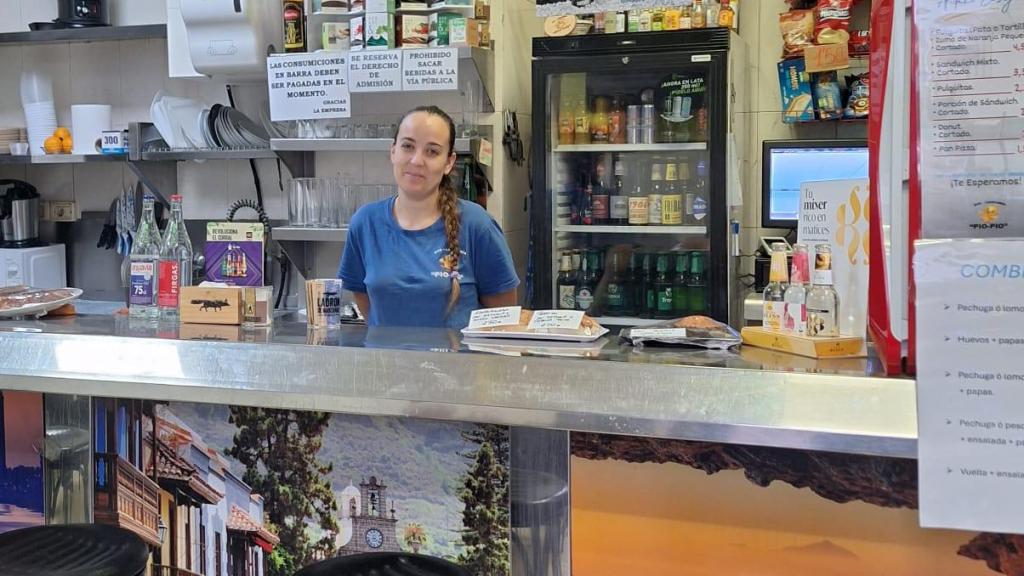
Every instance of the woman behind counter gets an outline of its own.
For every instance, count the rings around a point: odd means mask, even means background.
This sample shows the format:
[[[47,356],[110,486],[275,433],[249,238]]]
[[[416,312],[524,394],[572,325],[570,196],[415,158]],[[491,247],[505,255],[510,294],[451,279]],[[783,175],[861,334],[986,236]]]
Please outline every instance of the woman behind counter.
[[[437,106],[423,106],[406,113],[399,125],[390,152],[398,193],[395,197],[365,205],[353,216],[338,275],[346,289],[352,292],[370,326],[409,326],[461,328],[467,325],[472,311],[479,308],[516,305],[518,280],[501,228],[479,205],[458,198],[450,176],[455,163],[455,127],[451,118]]]

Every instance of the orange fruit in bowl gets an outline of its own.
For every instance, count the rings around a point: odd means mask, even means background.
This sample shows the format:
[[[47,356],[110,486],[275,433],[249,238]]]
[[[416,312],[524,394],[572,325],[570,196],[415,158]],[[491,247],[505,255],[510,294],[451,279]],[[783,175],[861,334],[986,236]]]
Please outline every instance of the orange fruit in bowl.
[[[55,136],[52,136],[47,138],[44,142],[44,149],[47,154],[58,154],[62,152],[63,147],[61,139]]]
[[[68,154],[72,153],[73,143],[73,139],[69,136],[61,140],[62,145],[61,149],[63,153]]]
[[[67,128],[63,127],[59,127],[54,131],[54,136],[55,136],[62,140],[71,138],[71,133]]]

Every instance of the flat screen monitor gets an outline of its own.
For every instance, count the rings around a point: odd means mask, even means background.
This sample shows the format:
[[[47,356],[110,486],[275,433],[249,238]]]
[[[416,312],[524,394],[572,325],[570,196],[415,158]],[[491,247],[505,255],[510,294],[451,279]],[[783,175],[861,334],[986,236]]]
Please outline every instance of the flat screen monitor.
[[[812,181],[868,178],[869,156],[867,142],[863,140],[778,140],[763,142],[762,173],[762,228],[796,228],[798,224],[800,191],[802,183]]]

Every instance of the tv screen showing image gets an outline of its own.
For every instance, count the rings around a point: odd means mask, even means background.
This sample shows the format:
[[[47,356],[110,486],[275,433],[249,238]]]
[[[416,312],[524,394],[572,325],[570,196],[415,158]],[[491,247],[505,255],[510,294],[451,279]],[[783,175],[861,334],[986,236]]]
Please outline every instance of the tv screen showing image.
[[[797,140],[765,141],[763,145],[762,174],[762,226],[768,228],[796,228],[799,214],[800,187],[804,182],[830,180],[868,178],[869,155],[866,141],[850,140],[825,140],[819,141]]]

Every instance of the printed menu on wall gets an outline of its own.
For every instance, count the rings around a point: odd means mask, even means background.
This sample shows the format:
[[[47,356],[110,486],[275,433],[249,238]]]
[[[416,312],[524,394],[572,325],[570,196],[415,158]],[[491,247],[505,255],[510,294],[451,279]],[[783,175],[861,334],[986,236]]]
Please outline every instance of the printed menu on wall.
[[[919,139],[921,163],[922,204],[922,236],[928,238],[969,237],[978,238],[1024,236],[1024,199],[1019,192],[1024,181],[1024,2],[1011,0],[931,0],[915,2],[915,20],[919,34],[919,86],[922,106]]]
[[[1024,301],[1020,298],[1024,274],[1024,240],[969,240],[918,241],[914,265],[917,290],[918,378],[917,384],[919,441],[918,448],[920,521],[924,527],[951,528],[1024,534],[1024,383],[1024,335],[1020,329],[1024,319]]]

